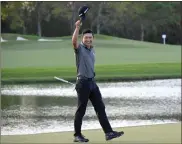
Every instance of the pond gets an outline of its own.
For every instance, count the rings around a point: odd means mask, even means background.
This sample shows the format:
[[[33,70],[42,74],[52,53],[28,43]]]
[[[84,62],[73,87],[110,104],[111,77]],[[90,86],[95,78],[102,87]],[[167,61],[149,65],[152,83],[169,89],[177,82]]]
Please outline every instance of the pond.
[[[1,135],[28,134],[53,132],[68,131],[73,131],[73,123],[74,115],[76,110],[77,102],[76,92],[73,87],[67,84],[65,85],[61,84],[40,84],[18,85],[2,85],[1,92],[2,95],[1,100],[1,112],[2,116]],[[98,83],[106,106],[106,111],[112,127],[120,127],[144,125],[171,123],[175,123],[181,121],[181,79],[172,79],[168,80],[156,80],[132,82],[103,83]],[[94,129],[101,128],[91,103],[89,102],[83,121],[82,129]]]

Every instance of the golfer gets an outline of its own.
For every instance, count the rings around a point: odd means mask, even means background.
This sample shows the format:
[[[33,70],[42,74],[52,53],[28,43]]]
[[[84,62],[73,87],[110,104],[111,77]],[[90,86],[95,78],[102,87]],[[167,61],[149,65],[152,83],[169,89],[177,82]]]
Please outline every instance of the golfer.
[[[76,60],[77,74],[76,88],[78,99],[78,104],[77,109],[75,114],[74,125],[74,142],[88,142],[89,140],[84,137],[81,132],[82,121],[83,117],[85,114],[88,101],[89,100],[90,100],[94,108],[101,126],[102,126],[103,132],[104,130],[106,140],[110,140],[114,138],[122,136],[124,133],[123,131],[119,132],[113,131],[107,117],[105,110],[105,106],[103,102],[101,94],[99,88],[96,83],[94,78],[95,76],[94,68],[95,58],[95,53],[94,48],[92,44],[94,37],[94,35],[92,31],[88,29],[89,30],[84,30],[82,34],[82,39],[81,43],[78,43],[78,38],[80,27],[80,20],[78,20],[75,24],[76,27],[72,37],[72,42],[75,53]]]

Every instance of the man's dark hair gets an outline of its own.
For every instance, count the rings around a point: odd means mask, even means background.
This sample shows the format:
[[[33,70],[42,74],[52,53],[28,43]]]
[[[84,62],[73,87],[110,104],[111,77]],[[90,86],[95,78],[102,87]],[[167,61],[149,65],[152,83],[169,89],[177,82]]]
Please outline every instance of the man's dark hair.
[[[83,29],[82,35],[86,34],[87,33],[91,33],[93,36],[94,37],[93,31],[89,29],[85,29],[84,31]]]

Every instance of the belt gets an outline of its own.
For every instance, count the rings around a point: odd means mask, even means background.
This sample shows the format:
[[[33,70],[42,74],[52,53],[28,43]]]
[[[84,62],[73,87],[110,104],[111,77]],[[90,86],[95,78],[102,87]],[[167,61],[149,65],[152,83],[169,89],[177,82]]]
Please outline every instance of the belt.
[[[93,81],[94,80],[94,76],[93,78],[81,77],[79,77],[81,76],[77,77],[77,80],[84,80]]]

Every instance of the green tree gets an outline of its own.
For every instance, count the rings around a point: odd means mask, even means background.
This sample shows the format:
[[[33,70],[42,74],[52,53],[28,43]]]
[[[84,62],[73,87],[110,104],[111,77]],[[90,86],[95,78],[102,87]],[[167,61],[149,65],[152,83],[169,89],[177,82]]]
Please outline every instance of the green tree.
[[[76,2],[72,1],[74,2],[54,2],[53,7],[53,16],[59,19],[59,18],[63,18],[63,17],[69,21],[71,34],[73,33],[74,27],[76,20],[78,17],[78,11],[79,7],[84,3],[82,2]]]
[[[22,33],[25,34],[27,33],[27,26],[31,20],[31,12],[33,11],[32,6],[30,2],[4,2],[6,3],[2,3],[2,14],[1,12],[2,20],[5,21],[5,20],[9,21],[10,25],[10,27],[14,30],[18,29],[22,29]]]
[[[43,20],[48,21],[49,21],[52,14],[52,4],[51,2],[37,1],[35,2],[34,3],[34,8],[37,21],[37,32],[39,37],[43,36],[42,35],[42,24]]]
[[[2,14],[1,14],[3,22],[5,20],[6,20],[10,22],[10,27],[13,29],[18,29],[23,27],[24,23],[24,22],[21,18],[20,13],[23,11],[21,7],[22,7],[22,3],[20,2],[6,2],[1,5],[3,5],[2,10]]]

